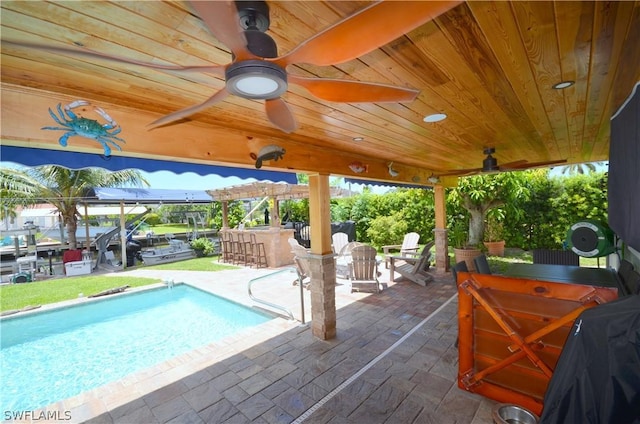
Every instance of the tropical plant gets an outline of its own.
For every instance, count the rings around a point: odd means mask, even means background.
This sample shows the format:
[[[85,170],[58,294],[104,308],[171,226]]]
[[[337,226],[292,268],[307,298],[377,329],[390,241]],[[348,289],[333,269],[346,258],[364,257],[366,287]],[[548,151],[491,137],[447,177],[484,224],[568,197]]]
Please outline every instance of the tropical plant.
[[[487,213],[485,228],[484,241],[491,242],[500,241],[504,239],[503,232],[504,228],[503,221],[505,217],[504,209],[499,208],[494,208]]]
[[[309,199],[299,199],[297,200],[287,200],[280,202],[280,216],[283,221],[296,222],[309,222]]]
[[[202,251],[205,256],[211,255],[214,251],[214,244],[207,237],[201,237],[194,240],[190,243],[192,249],[198,251],[198,250]]]
[[[77,246],[76,233],[79,214],[76,208],[90,188],[101,187],[148,186],[147,182],[141,175],[139,171],[131,170],[126,170],[114,172],[96,168],[73,170],[54,165],[45,165],[21,170],[0,168],[2,204],[10,208],[20,205],[32,205],[40,203],[50,203],[59,211],[67,231],[69,248],[74,250]]]
[[[490,210],[503,207],[507,215],[521,213],[518,209],[513,207],[515,200],[519,198],[527,198],[529,193],[525,184],[526,179],[524,172],[507,172],[495,174],[485,174],[460,178],[458,186],[448,192],[448,202],[455,206],[463,208],[469,215],[469,222],[467,246],[478,246],[484,237],[486,216]]]
[[[598,167],[604,166],[605,162],[588,162],[586,163],[582,163],[567,165],[561,167],[561,172],[563,175],[567,174],[572,175],[579,174],[579,175],[592,173],[597,171]]]
[[[450,246],[460,249],[464,248],[468,246],[468,216],[461,214],[455,214],[450,216],[448,223],[448,242]]]
[[[240,223],[246,212],[242,201],[238,200],[229,201],[227,207],[227,217],[229,228],[234,228]],[[209,222],[212,228],[222,228],[222,202],[214,201],[209,207],[212,218]]]

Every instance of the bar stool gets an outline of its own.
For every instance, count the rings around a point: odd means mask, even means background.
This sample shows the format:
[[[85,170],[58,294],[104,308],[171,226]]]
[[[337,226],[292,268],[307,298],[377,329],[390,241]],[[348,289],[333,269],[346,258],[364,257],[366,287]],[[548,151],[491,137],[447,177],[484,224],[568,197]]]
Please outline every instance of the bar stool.
[[[232,263],[234,259],[233,254],[233,250],[231,237],[230,233],[224,232],[220,234],[221,243],[221,247],[222,251],[219,257],[219,261],[221,260],[228,263]]]
[[[265,246],[262,242],[258,243],[255,233],[250,233],[250,244],[249,242],[250,250],[250,263],[255,264],[256,268],[260,268],[261,265],[264,265],[264,267],[268,267]]]
[[[243,233],[238,233],[232,241],[233,257],[234,264],[242,264],[246,266],[248,262],[248,258],[247,254],[246,245]]]

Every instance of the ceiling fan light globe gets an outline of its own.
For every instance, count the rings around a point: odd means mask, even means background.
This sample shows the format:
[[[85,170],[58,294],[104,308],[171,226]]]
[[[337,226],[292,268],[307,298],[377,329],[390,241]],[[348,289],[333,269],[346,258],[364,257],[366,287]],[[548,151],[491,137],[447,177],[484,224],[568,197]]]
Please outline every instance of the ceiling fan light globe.
[[[272,79],[261,76],[253,76],[249,75],[236,81],[236,88],[240,91],[248,95],[257,96],[265,96],[278,90],[278,83]]]
[[[234,63],[229,66],[226,71],[226,80],[227,90],[231,93],[240,97],[251,99],[274,99],[280,97],[287,89],[287,76],[285,71],[278,65],[260,60],[247,60]]]

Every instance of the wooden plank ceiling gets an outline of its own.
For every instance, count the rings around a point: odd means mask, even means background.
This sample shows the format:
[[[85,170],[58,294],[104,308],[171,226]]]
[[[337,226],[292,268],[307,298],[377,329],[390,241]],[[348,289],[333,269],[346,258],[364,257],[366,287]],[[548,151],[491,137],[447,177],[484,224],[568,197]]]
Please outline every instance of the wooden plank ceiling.
[[[46,109],[78,99],[86,99],[106,110],[122,126],[123,150],[113,154],[252,167],[256,161],[250,155],[273,143],[287,150],[282,160],[265,162],[264,169],[328,173],[339,176],[428,184],[428,176],[483,166],[483,147],[495,147],[498,163],[566,160],[570,163],[608,160],[609,120],[640,78],[640,2],[474,1],[460,4],[394,40],[355,59],[334,66],[289,65],[289,75],[342,79],[395,85],[420,90],[416,100],[403,103],[338,103],[320,100],[298,85],[290,83],[283,97],[299,125],[290,135],[274,127],[265,114],[264,101],[231,96],[186,120],[151,130],[146,125],[164,115],[201,102],[225,86],[224,77],[205,72],[178,72],[17,46],[6,41],[72,48],[82,46],[93,51],[162,65],[224,65],[231,62],[230,49],[212,35],[189,2],[39,2],[6,0],[1,3],[2,69],[2,142],[20,146],[62,148],[57,141],[62,132],[40,130],[54,124]],[[268,33],[277,43],[279,55],[288,52],[304,41],[369,4],[363,1],[269,1],[271,23]],[[102,147],[94,141],[71,136],[66,149],[102,153]],[[449,116],[443,121],[429,124],[422,119],[438,112]],[[574,85],[561,91],[551,87],[560,81],[575,81]],[[366,37],[377,29],[363,25],[363,34],[353,33],[352,37]],[[357,174],[348,165],[360,161],[365,171]],[[390,162],[397,175],[389,173]]]

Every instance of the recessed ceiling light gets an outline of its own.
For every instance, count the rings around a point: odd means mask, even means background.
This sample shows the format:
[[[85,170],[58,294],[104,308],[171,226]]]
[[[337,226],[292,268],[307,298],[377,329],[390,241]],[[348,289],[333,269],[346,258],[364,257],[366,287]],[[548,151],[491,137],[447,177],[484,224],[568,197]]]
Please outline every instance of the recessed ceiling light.
[[[564,81],[553,85],[553,88],[556,89],[564,89],[574,85],[574,81]]]
[[[437,113],[439,114],[435,114],[429,115],[424,117],[424,122],[432,123],[441,121],[447,118],[447,115],[442,113]]]
[[[364,140],[364,137],[353,137],[352,140],[356,142],[359,142]]]

